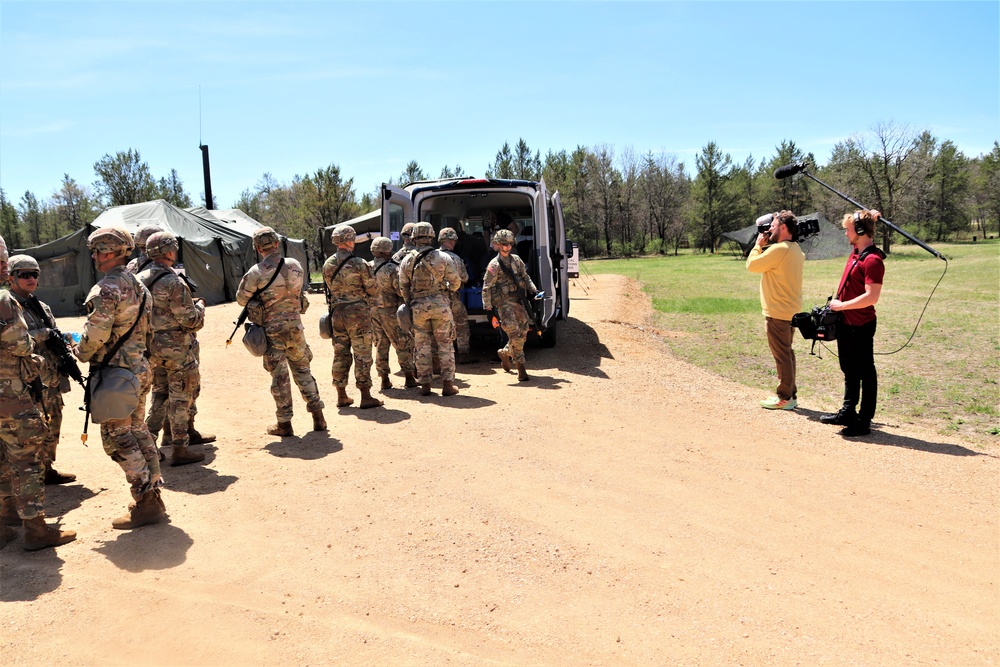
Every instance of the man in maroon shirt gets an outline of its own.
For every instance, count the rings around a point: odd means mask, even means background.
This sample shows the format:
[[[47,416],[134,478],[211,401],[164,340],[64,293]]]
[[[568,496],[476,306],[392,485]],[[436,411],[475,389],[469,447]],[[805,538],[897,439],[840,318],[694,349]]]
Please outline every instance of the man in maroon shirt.
[[[884,255],[874,244],[875,224],[881,214],[876,210],[861,210],[851,214],[845,214],[842,224],[847,238],[854,248],[847,262],[836,297],[829,302],[831,310],[843,312],[837,340],[839,360],[845,380],[843,405],[837,413],[821,416],[821,423],[843,425],[840,435],[849,436],[869,435],[871,422],[875,412],[877,396],[877,373],[874,362],[873,342],[877,324],[875,305],[878,301],[882,287],[884,272]]]

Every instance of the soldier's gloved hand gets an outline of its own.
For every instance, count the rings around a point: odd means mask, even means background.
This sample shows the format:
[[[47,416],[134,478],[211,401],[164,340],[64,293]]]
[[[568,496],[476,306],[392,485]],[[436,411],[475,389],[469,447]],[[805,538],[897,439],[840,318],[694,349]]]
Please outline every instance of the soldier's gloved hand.
[[[540,300],[544,299],[545,293],[544,291],[540,291],[534,295],[533,300]]]

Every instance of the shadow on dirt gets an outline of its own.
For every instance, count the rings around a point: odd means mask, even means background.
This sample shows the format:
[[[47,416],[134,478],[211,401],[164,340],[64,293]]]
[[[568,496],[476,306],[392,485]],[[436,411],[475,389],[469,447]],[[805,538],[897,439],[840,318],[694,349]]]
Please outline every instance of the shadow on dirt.
[[[167,460],[161,463],[163,473],[170,490],[196,495],[206,495],[226,490],[240,478],[230,475],[224,475],[211,468],[207,467],[215,458],[215,447],[210,452],[207,448],[202,450],[206,455],[205,461],[177,467],[169,466],[169,454]]]
[[[312,431],[301,437],[287,437],[270,443],[263,448],[272,455],[279,458],[295,458],[303,460],[317,460],[344,450],[341,442],[331,436],[329,431]],[[335,429],[335,421],[331,423],[331,427]]]
[[[47,548],[39,551],[29,552],[22,549],[23,529],[17,529],[21,536],[7,544],[0,554],[3,565],[0,569],[0,601],[7,602],[36,600],[40,597],[57,589],[62,582],[61,568],[64,562],[58,555],[58,549],[67,547]]]
[[[113,540],[105,542],[93,550],[104,555],[118,568],[135,573],[151,570],[169,569],[183,564],[193,541],[183,530],[168,523],[160,523],[122,532]]]
[[[898,447],[931,453],[955,456],[985,456],[998,459],[995,455],[976,451],[962,446],[949,443],[932,442],[911,437],[888,433],[877,430],[878,422],[869,436],[851,437],[843,437],[848,441]],[[798,408],[796,412],[812,421],[817,422],[825,413],[820,411]],[[828,426],[832,429],[839,429],[839,426]]]
[[[107,490],[103,488],[96,492],[78,483],[67,485],[50,485],[45,488],[45,505],[46,515],[50,517],[62,516],[81,506],[83,502]]]

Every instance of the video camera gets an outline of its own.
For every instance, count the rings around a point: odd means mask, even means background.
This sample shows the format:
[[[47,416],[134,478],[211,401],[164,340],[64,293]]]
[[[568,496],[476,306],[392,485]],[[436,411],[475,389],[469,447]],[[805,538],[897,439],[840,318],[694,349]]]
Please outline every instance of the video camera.
[[[797,242],[811,237],[820,233],[819,222],[817,218],[806,218],[797,220],[796,230],[793,240]],[[756,221],[757,231],[758,234],[768,233],[775,216],[772,212],[759,217]]]

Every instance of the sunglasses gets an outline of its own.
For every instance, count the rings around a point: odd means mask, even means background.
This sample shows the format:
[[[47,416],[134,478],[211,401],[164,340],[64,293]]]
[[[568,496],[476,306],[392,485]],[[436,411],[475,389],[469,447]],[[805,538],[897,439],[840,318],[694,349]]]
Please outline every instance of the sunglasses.
[[[38,279],[41,274],[37,271],[21,271],[17,273],[17,278],[22,279]]]

